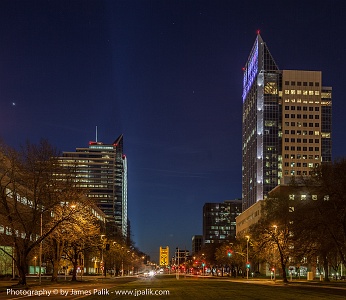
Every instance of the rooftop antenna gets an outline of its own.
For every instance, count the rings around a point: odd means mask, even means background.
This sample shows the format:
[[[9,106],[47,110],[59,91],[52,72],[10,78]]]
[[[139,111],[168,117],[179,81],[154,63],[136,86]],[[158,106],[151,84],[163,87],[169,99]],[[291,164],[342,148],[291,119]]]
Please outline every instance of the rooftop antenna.
[[[98,142],[98,129],[96,125],[96,142]]]

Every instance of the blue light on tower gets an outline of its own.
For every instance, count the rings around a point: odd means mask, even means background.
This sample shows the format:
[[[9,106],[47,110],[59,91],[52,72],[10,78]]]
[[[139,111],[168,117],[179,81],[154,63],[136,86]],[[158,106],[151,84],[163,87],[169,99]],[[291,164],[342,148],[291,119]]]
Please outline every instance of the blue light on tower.
[[[243,84],[243,93],[242,97],[244,102],[245,99],[255,79],[258,69],[258,39],[257,39],[253,49],[252,48],[251,54],[248,61],[249,61],[244,71]]]

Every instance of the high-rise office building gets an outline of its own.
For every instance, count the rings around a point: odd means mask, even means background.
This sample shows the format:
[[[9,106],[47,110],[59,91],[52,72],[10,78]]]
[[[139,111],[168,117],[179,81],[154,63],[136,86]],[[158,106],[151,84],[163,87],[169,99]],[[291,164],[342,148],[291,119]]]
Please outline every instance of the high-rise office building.
[[[279,70],[266,44],[258,33],[244,69],[243,86],[242,151],[242,188],[243,210],[247,209],[256,202],[265,198],[270,190],[283,183],[288,183],[293,176],[309,176],[313,168],[322,163],[331,162],[332,135],[332,88],[322,86],[322,71]]]
[[[203,236],[201,235],[196,235],[192,236],[192,255],[193,255],[199,252],[200,250],[201,252],[203,241]]]
[[[220,243],[234,239],[236,235],[236,217],[241,214],[242,210],[242,202],[239,198],[235,200],[227,200],[222,203],[205,203],[203,207],[203,244]]]
[[[94,201],[97,205],[104,213],[106,217],[106,229],[109,234],[122,235],[125,239],[128,235],[127,196],[127,162],[126,157],[123,152],[123,135],[121,135],[111,144],[105,144],[101,142],[89,142],[89,147],[85,148],[76,148],[76,152],[63,152],[63,156],[60,159],[61,163],[67,167],[73,168],[76,175],[76,181],[79,187],[86,191],[87,196]]]

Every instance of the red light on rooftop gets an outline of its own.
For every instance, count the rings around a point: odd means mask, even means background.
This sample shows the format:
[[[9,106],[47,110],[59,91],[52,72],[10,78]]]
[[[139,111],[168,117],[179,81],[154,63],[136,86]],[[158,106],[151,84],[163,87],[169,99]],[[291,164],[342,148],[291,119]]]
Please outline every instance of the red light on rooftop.
[[[257,30],[257,34],[260,34],[260,30]]]
[[[245,67],[243,67],[242,70],[245,71]]]
[[[97,144],[97,142],[91,141],[89,141],[89,145],[93,145]]]

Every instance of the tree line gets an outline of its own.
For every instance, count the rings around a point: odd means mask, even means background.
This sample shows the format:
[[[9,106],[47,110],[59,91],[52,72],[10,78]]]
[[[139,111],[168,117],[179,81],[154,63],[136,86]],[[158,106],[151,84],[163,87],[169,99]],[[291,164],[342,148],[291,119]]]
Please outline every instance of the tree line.
[[[324,281],[329,281],[329,269],[336,273],[340,270],[340,265],[346,266],[346,159],[340,159],[332,163],[324,164],[314,170],[312,176],[292,178],[291,183],[286,186],[279,186],[270,192],[267,199],[263,200],[261,208],[261,216],[259,222],[251,226],[246,234],[239,235],[235,240],[219,245],[206,245],[202,251],[205,259],[211,267],[215,266],[228,267],[229,270],[233,270],[233,274],[245,274],[248,255],[251,265],[251,271],[256,271],[259,264],[266,264],[276,273],[279,269],[284,282],[288,281],[289,268],[294,267],[298,269],[303,266],[309,266],[313,273],[317,270],[323,277]],[[229,249],[232,249],[232,256],[227,255]],[[201,261],[204,258],[199,255],[198,259]]]
[[[84,264],[83,260],[91,256],[95,256],[99,259],[105,245],[103,237],[105,232],[105,224],[102,219],[102,214],[95,205],[78,186],[73,168],[68,168],[59,163],[59,152],[46,140],[42,140],[37,144],[27,143],[18,150],[11,148],[1,141],[0,146],[0,233],[1,251],[13,260],[19,277],[18,284],[26,286],[29,263],[35,255],[39,257],[39,269],[43,262],[40,258],[44,257],[44,262],[50,262],[52,269],[52,281],[57,281],[59,271],[62,267],[63,258],[73,265],[72,280],[76,280],[77,268]],[[111,245],[122,244],[118,254],[112,246],[112,253],[116,256],[121,256],[124,251],[129,251],[135,249],[120,237],[113,236]],[[104,259],[109,257],[109,251],[105,250]],[[139,251],[132,251],[131,253],[138,256]],[[83,256],[87,253],[87,257]]]

